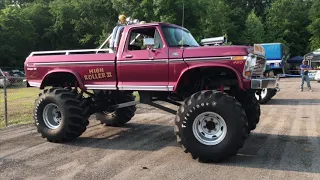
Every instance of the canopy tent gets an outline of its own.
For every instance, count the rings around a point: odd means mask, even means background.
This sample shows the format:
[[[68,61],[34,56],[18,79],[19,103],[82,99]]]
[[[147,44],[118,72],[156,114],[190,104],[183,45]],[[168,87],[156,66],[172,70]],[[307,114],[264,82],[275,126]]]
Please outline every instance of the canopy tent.
[[[314,51],[306,54],[305,56],[304,54],[304,59],[307,60],[312,67],[319,67],[320,65],[320,49],[318,49]]]
[[[297,56],[293,57],[287,60],[288,63],[301,63],[303,61],[304,57],[302,56]]]
[[[307,60],[309,65],[311,65],[311,68],[314,70],[309,71],[309,75],[311,80],[314,80],[315,75],[320,69],[320,49],[318,49],[314,51],[306,54],[305,56],[304,54],[304,59]]]
[[[304,54],[304,59],[309,60],[316,60],[314,59],[319,60],[320,60],[320,49],[318,49],[314,51],[306,54],[305,56]]]
[[[308,60],[309,63],[313,69],[309,71],[309,77],[311,81],[315,80],[315,74],[319,71],[320,63],[320,49],[317,50],[309,53],[303,56],[296,56],[291,58],[286,61],[291,64],[291,65],[288,71],[291,73],[289,74],[285,74],[285,77],[301,77],[299,68],[299,64],[301,64],[303,60]]]

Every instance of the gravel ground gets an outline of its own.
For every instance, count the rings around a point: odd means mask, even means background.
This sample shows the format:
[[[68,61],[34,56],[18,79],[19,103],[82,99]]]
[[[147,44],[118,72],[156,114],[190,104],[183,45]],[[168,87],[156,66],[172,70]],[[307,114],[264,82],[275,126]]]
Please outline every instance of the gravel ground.
[[[261,105],[262,111],[261,121],[246,142],[245,146],[239,151],[238,155],[222,163],[216,164],[204,164],[192,159],[190,154],[186,154],[177,146],[176,139],[173,133],[173,115],[150,107],[140,106],[137,115],[125,127],[119,128],[106,127],[97,123],[97,121],[91,121],[89,127],[85,133],[74,142],[61,144],[50,143],[39,136],[33,125],[16,126],[0,130],[0,179],[87,179],[187,179],[217,179],[221,180],[240,179],[300,179],[320,179],[320,95],[320,84],[312,82],[314,92],[299,92],[299,79],[281,79],[281,91],[266,105]]]

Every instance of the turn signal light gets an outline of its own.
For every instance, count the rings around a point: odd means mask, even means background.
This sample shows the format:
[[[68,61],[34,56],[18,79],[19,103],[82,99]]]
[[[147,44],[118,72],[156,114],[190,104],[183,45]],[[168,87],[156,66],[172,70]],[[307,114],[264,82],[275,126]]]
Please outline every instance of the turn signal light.
[[[233,55],[232,60],[246,60],[247,58],[247,56],[234,56]]]
[[[245,76],[250,77],[251,77],[251,72],[249,71],[245,71]]]

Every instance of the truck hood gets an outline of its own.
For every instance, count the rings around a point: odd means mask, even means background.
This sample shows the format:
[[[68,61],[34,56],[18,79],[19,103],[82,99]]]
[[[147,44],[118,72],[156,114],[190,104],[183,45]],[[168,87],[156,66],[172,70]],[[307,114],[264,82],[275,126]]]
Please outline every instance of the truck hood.
[[[248,49],[251,47],[249,46],[202,46],[198,47],[189,47],[185,49],[183,54],[183,58],[190,58],[209,57],[214,57],[233,56],[247,56],[248,54]]]

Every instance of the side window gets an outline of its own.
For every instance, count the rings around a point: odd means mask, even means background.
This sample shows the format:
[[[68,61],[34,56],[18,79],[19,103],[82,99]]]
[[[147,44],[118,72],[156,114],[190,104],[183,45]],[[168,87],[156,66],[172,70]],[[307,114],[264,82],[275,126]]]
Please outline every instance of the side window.
[[[143,38],[141,34],[137,32],[133,31],[132,31],[130,35],[130,41],[129,41],[130,43],[128,47],[129,50],[142,50],[146,48],[144,47],[143,46]]]
[[[162,48],[163,46],[163,42],[159,33],[154,27],[150,28],[145,28],[145,27],[143,28],[135,29],[131,31],[129,41],[128,50],[132,51],[135,50],[146,50],[147,48],[148,47],[144,46],[143,41],[144,38],[154,38],[155,43],[154,48],[157,49]]]
[[[159,33],[158,30],[155,30],[154,40],[155,42],[154,48],[156,49],[163,48],[163,42]]]

